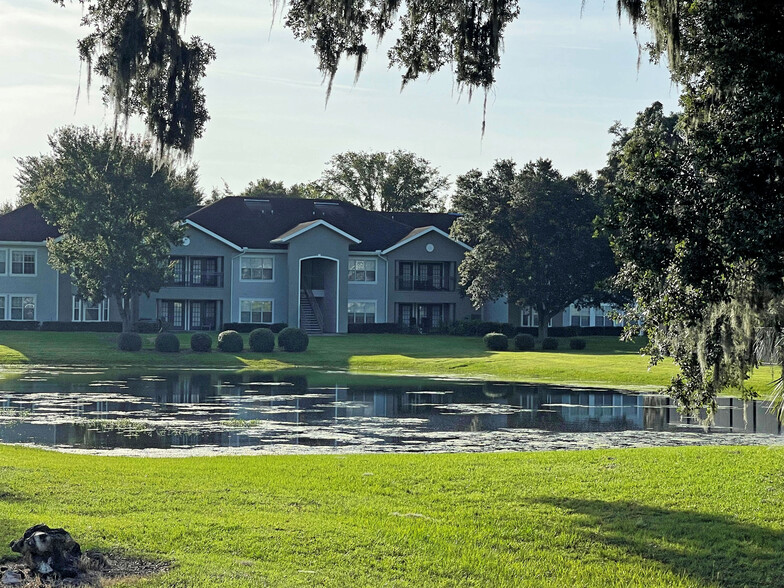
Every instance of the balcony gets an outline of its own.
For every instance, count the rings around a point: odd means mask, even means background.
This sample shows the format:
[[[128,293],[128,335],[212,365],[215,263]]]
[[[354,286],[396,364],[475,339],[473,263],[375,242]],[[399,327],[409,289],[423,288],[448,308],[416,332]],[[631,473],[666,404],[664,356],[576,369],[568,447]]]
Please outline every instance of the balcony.
[[[222,288],[224,283],[223,272],[200,272],[198,273],[192,273],[186,276],[181,275],[175,277],[167,283],[168,286],[177,287],[199,287]]]
[[[395,280],[396,290],[401,291],[455,291],[455,278],[451,276],[447,276],[437,277],[433,276],[424,278],[409,276],[396,276]]]

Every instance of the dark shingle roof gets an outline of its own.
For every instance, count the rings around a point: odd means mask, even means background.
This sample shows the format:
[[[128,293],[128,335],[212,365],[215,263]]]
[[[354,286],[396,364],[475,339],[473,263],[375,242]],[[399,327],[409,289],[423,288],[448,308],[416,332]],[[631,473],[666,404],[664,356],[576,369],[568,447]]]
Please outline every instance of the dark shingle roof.
[[[412,227],[417,227],[434,226],[448,234],[453,223],[460,215],[456,213],[438,213],[416,212],[383,212],[378,213],[392,220],[406,224]]]
[[[322,219],[339,229],[359,239],[360,244],[351,244],[350,249],[357,251],[373,251],[385,249],[403,238],[411,232],[412,226],[375,212],[365,210],[347,202],[332,200],[319,200],[275,197],[246,199],[241,197],[226,197],[186,217],[191,221],[239,246],[252,249],[285,248],[285,244],[271,242],[299,224]]]
[[[47,223],[32,204],[27,204],[4,215],[0,216],[0,241],[35,242],[40,242],[59,236],[59,231]]]

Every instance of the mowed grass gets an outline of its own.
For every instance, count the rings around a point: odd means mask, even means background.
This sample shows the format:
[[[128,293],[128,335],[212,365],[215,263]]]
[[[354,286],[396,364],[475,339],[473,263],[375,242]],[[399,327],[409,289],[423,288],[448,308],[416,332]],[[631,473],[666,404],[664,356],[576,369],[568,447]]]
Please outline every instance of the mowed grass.
[[[0,556],[10,555],[6,544],[36,522],[66,527],[85,548],[97,548],[170,561],[174,568],[165,575],[132,585],[148,587],[281,586],[464,586],[779,587],[784,577],[784,451],[780,448],[685,448],[504,454],[300,456],[271,456],[171,459],[99,458],[0,445]]]
[[[311,337],[310,346],[305,353],[286,353],[277,349],[271,354],[252,353],[247,350],[239,354],[228,354],[215,351],[206,354],[190,352],[190,334],[180,334],[181,352],[176,354],[157,353],[153,348],[155,335],[144,335],[144,349],[136,354],[116,350],[116,335],[104,333],[49,333],[0,331],[0,364],[40,364],[54,366],[69,365],[99,367],[143,366],[156,367],[205,367],[235,369],[274,370],[289,368],[338,369],[361,373],[461,377],[569,385],[600,386],[646,390],[666,386],[678,371],[669,360],[649,369],[648,358],[639,354],[643,341],[623,342],[614,337],[587,337],[587,348],[579,351],[568,349],[568,339],[562,339],[558,351],[492,352],[485,349],[481,338],[463,337],[400,335],[351,335]],[[776,375],[772,369],[759,369],[752,376],[749,386],[763,395],[767,394]],[[217,337],[212,333],[214,345]]]

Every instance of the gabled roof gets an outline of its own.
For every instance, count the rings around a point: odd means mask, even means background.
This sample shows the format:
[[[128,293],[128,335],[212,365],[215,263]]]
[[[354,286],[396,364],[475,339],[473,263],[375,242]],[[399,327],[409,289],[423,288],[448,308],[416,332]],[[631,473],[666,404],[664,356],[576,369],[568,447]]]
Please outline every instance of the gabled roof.
[[[332,225],[323,219],[313,221],[309,221],[301,223],[271,241],[271,243],[286,243],[292,239],[318,226],[322,226],[337,233],[356,244],[360,243],[361,240]]]
[[[382,251],[382,254],[386,254],[428,233],[434,232],[454,242],[467,250],[471,250],[470,246],[451,237],[447,233],[435,226],[428,226],[426,227],[418,227],[414,229],[400,240],[388,248]]]
[[[59,231],[54,227],[46,223],[38,210],[31,204],[27,204],[6,214],[0,216],[0,241],[21,242],[40,243],[49,238],[54,238],[60,235]]]

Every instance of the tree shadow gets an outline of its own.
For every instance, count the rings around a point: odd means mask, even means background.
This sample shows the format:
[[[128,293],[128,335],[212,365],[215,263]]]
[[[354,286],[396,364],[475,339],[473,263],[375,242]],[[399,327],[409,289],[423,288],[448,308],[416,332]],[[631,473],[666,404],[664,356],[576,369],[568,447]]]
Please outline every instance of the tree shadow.
[[[545,497],[535,501],[553,506],[570,514],[575,526],[586,542],[596,542],[624,550],[631,555],[656,562],[671,569],[674,573],[727,588],[756,587],[781,587],[784,583],[784,532],[738,521],[730,516],[658,508],[627,501],[615,502],[596,500]]]

